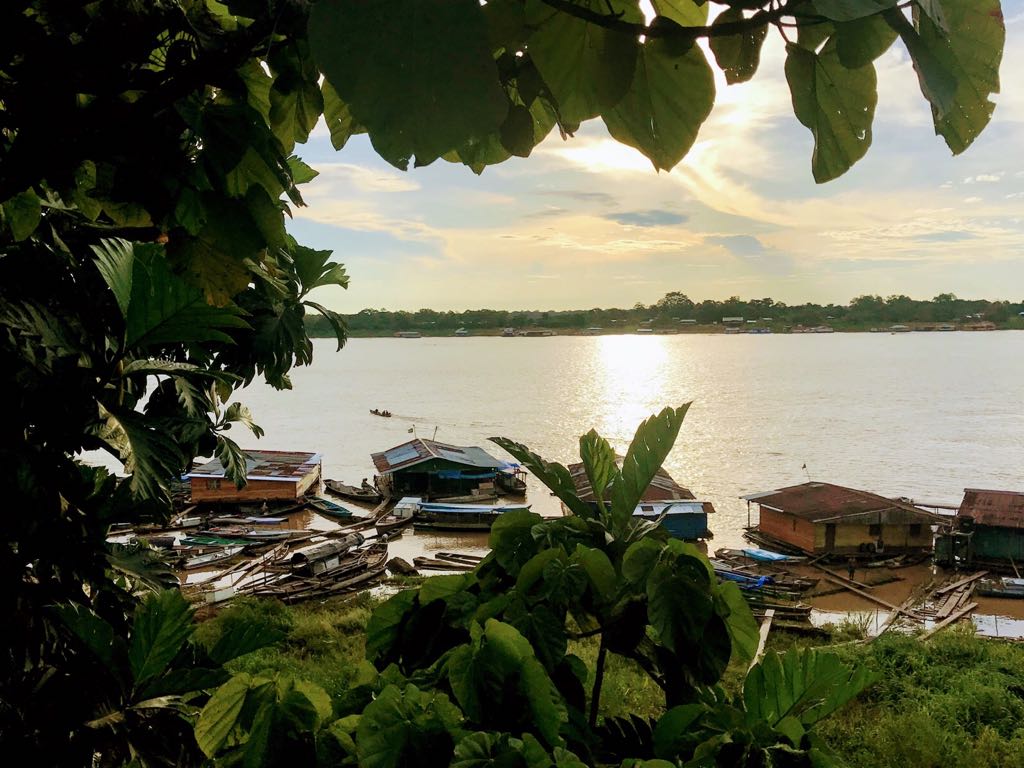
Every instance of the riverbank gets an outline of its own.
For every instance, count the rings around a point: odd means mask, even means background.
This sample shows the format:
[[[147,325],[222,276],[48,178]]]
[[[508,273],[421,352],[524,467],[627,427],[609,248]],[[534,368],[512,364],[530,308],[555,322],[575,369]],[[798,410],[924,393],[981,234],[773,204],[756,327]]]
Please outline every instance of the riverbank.
[[[752,326],[734,326],[719,324],[706,324],[629,327],[614,327],[597,329],[577,328],[551,328],[540,326],[517,329],[517,337],[525,336],[529,333],[538,336],[706,335],[760,334],[875,333],[882,335],[919,332],[934,333],[957,333],[1005,330],[1024,330],[1024,319],[1014,319],[988,328],[940,328],[935,323],[908,324],[893,331],[891,324],[863,323],[830,324],[826,326],[793,326],[778,324],[767,324]],[[424,338],[462,338],[507,336],[503,327],[475,327],[465,333],[457,333],[455,328],[428,328],[414,327],[400,331],[393,329],[349,329],[349,338],[394,338],[400,333],[415,333]],[[331,334],[317,326],[309,328],[311,338],[334,338]]]
[[[1024,645],[977,638],[963,626],[945,630],[924,643],[911,636],[891,634],[867,643],[862,627],[853,621],[830,627],[828,642],[774,631],[769,635],[767,651],[783,651],[794,646],[829,646],[847,662],[866,666],[878,673],[875,683],[839,713],[817,725],[817,734],[852,768],[926,768],[938,766],[1020,768],[1024,760]],[[230,664],[232,672],[280,672],[316,682],[334,698],[343,696],[358,675],[365,649],[365,626],[378,599],[366,594],[347,600],[340,599],[289,608],[273,601],[243,600],[201,624],[198,631],[204,642],[213,643],[231,624],[240,623],[282,636],[277,646],[252,653]],[[612,655],[602,689],[601,713],[603,717],[637,716],[654,717],[663,713],[662,697],[648,677],[628,663]],[[734,663],[722,683],[732,696],[741,692],[743,669]],[[571,650],[585,658],[598,650],[583,641]]]

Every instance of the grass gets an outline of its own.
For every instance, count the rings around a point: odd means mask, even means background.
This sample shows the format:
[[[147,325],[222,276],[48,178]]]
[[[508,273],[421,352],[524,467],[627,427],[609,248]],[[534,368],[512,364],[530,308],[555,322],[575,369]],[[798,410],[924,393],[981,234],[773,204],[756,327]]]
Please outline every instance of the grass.
[[[891,633],[868,644],[853,642],[865,638],[864,623],[855,617],[831,628],[835,652],[849,663],[865,665],[877,672],[878,681],[844,709],[815,727],[818,734],[853,768],[929,768],[954,765],[958,768],[1024,768],[1024,646],[979,638],[964,629],[945,630],[924,643],[914,638]],[[211,643],[234,621],[280,630],[286,636],[279,646],[262,650],[232,662],[232,671],[255,673],[282,673],[316,682],[337,700],[347,689],[364,657],[364,629],[377,600],[367,595],[287,608],[274,601],[251,599],[239,601],[198,627],[200,638]],[[634,662],[609,654],[602,691],[601,714],[606,717],[657,717],[665,710],[662,692]],[[768,652],[779,652],[795,646],[821,645],[821,641],[779,631],[769,635]],[[721,682],[732,695],[741,692],[746,665],[734,661]],[[597,641],[572,642],[568,650],[583,659],[592,671],[597,659]],[[586,690],[593,686],[592,672]]]

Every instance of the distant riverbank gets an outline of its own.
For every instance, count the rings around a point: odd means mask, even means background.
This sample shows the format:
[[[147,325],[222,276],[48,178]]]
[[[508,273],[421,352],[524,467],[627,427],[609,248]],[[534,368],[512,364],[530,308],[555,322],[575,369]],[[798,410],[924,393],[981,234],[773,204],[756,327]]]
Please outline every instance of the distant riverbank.
[[[349,329],[350,338],[389,338],[403,334],[405,338],[415,338],[415,334],[425,338],[466,337],[496,337],[509,336],[522,337],[565,336],[677,335],[688,334],[704,335],[711,334],[729,335],[756,334],[868,333],[890,334],[895,333],[974,333],[1004,330],[1024,330],[1024,319],[991,324],[991,327],[979,325],[969,327],[954,324],[950,327],[940,327],[935,324],[897,324],[899,327],[873,325],[865,323],[817,326],[690,324],[673,327],[617,327],[594,329],[532,327],[515,329],[515,334],[508,334],[505,329],[496,327],[466,329],[465,333],[457,333],[458,329],[423,328],[407,329]],[[312,327],[309,334],[315,338],[331,338],[334,334],[318,327]]]

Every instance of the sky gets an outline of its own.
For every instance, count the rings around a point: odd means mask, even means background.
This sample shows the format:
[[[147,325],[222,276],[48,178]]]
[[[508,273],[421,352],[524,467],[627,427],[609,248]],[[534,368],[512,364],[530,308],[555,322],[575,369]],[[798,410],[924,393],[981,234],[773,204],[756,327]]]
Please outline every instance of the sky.
[[[1002,0],[1008,31],[993,121],[965,153],[955,158],[935,132],[907,53],[899,41],[876,62],[879,95],[869,153],[840,179],[818,186],[811,177],[812,136],[794,117],[783,70],[783,42],[770,30],[758,72],[750,83],[727,86],[716,66],[716,105],[687,157],[670,172],[656,173],[644,155],[611,139],[599,119],[585,123],[574,137],[563,141],[555,130],[527,159],[513,158],[476,175],[465,166],[439,162],[402,173],[379,158],[364,135],[335,153],[322,123],[297,153],[321,175],[302,189],[308,207],[296,209],[288,230],[303,244],[332,250],[351,275],[350,288],[321,288],[314,297],[335,310],[351,314],[364,308],[460,310],[475,308],[555,310],[652,304],[669,291],[681,291],[695,300],[768,297],[788,303],[844,303],[861,294],[905,294],[922,300],[947,291],[964,298],[1024,300],[1024,0]]]

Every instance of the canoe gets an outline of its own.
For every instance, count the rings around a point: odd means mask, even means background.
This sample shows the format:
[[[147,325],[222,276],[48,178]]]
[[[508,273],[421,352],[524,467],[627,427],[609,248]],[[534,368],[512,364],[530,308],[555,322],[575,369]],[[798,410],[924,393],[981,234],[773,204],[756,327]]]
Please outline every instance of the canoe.
[[[373,504],[379,503],[383,498],[381,494],[374,489],[369,489],[348,485],[332,479],[328,479],[324,481],[325,489],[332,494],[348,500],[362,503]]]
[[[748,547],[741,550],[744,555],[754,560],[762,562],[798,562],[806,560],[806,558],[795,556],[758,548]]]
[[[185,570],[190,570],[202,568],[230,559],[241,553],[246,547],[238,545],[226,547],[220,551],[208,553],[185,559],[180,566]]]
[[[376,521],[375,526],[378,535],[387,535],[396,533],[413,524],[414,517],[397,517],[393,515],[389,515]]]
[[[309,506],[319,513],[332,518],[352,518],[352,511],[343,506],[329,500],[320,498],[311,498],[307,500]]]

